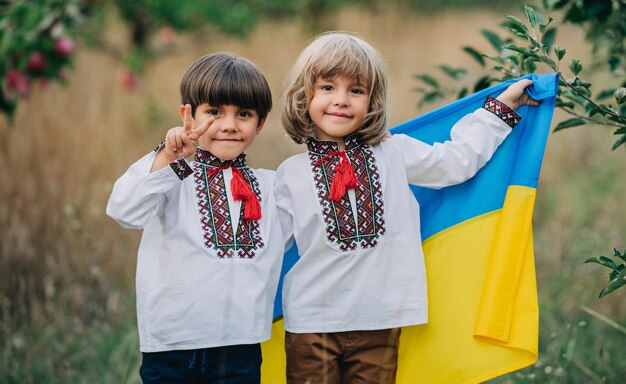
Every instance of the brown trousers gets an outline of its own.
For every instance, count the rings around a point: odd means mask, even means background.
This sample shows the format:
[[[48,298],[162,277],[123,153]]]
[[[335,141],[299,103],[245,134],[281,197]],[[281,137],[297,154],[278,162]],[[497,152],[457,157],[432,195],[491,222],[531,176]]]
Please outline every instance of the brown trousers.
[[[400,328],[384,330],[297,334],[286,332],[285,346],[287,357],[287,384],[391,384],[395,383],[396,376]]]

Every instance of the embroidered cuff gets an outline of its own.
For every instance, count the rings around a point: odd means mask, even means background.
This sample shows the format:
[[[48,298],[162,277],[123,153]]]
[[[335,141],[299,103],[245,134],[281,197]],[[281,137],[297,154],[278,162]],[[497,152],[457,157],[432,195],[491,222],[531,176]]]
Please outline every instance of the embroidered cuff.
[[[181,180],[183,180],[188,176],[193,173],[192,169],[191,168],[187,163],[184,158],[180,158],[168,164],[170,165],[170,166],[179,178]]]
[[[499,117],[503,121],[512,128],[521,120],[521,116],[507,105],[496,99],[491,96],[488,96],[483,106],[483,108]]]
[[[154,152],[156,153],[157,152],[163,147],[164,147],[165,143],[165,139],[163,139],[160,144],[155,147],[153,151]]]

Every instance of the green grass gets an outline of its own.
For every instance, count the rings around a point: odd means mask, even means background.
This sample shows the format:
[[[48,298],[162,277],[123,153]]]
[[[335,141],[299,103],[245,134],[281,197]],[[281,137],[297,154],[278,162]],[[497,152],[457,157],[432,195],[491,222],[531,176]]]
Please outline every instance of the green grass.
[[[114,318],[107,316],[100,318],[67,317],[61,311],[47,323],[37,322],[16,325],[3,341],[0,351],[0,383],[14,384],[39,383],[140,383],[138,372],[140,359],[133,301],[129,298],[125,300],[120,309],[125,315],[121,318]]]

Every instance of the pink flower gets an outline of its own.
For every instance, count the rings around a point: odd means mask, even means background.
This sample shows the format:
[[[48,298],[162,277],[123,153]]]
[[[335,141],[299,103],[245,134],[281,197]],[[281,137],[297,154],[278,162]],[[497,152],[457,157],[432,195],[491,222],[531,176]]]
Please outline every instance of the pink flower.
[[[30,83],[27,77],[17,70],[8,70],[5,77],[7,90],[9,94],[23,95],[27,95],[30,90]]]
[[[74,48],[74,44],[73,40],[67,37],[62,37],[55,41],[55,50],[58,55],[62,57],[67,57],[73,52]]]
[[[161,46],[165,48],[169,48],[170,47],[175,43],[176,37],[177,36],[176,31],[172,28],[168,26],[163,26],[158,32],[158,41]]]
[[[122,70],[120,74],[120,81],[122,85],[126,90],[131,91],[136,90],[139,85],[139,76],[135,72],[127,68]]]
[[[27,66],[27,70],[33,72],[41,72],[47,68],[47,61],[44,55],[38,51],[34,51],[31,55],[28,61]]]

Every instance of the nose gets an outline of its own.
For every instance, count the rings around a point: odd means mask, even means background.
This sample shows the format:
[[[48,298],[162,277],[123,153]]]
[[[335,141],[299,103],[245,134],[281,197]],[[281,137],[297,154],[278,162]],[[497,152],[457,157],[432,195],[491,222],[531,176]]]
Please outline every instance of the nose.
[[[334,105],[341,106],[347,106],[349,102],[348,95],[346,91],[342,90],[336,90],[338,91],[334,93],[334,97],[333,101]]]
[[[235,117],[233,116],[225,116],[218,120],[220,120],[220,130],[225,131],[233,132],[237,131],[237,122]]]

